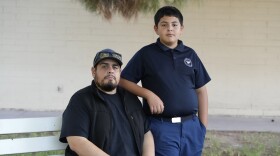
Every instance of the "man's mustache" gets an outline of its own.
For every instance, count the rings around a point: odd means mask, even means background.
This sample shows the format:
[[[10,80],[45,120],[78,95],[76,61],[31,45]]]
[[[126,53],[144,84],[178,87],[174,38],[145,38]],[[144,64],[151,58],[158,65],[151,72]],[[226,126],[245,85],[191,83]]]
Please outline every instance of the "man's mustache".
[[[104,77],[106,78],[104,79],[108,78],[113,77],[114,80],[116,80],[116,77],[113,75],[108,75]]]

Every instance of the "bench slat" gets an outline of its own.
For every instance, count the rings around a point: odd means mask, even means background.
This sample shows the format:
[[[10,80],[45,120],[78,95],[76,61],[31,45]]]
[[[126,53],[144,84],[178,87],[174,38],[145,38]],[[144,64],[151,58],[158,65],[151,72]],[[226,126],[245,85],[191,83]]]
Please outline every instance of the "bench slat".
[[[59,137],[60,136],[48,136],[44,137],[26,138],[12,139],[8,139],[0,140],[0,155],[7,154],[25,153],[32,152],[50,151],[55,150],[63,150],[66,148],[67,144],[61,143],[58,141]]]
[[[61,129],[61,125],[62,121],[61,117],[41,117],[39,118],[26,118],[6,119],[1,119],[0,122],[0,134],[8,134],[21,133],[40,132],[54,131],[58,131]]]
[[[11,135],[10,139],[0,139],[0,155],[13,154],[23,153],[36,152],[50,151],[57,150],[64,150],[68,144],[66,144],[59,142],[59,136],[45,136],[41,137],[19,138],[12,138],[19,135]],[[48,117],[26,118],[4,119],[0,119],[0,135],[11,134],[29,133],[38,132],[49,132],[60,131],[61,129],[62,120],[61,116],[57,117]]]

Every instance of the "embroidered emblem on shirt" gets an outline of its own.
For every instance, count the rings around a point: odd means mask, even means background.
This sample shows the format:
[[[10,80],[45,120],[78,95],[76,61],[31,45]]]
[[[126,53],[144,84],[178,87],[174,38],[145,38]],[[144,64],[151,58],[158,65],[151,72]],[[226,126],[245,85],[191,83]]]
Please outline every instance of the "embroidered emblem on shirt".
[[[187,67],[192,67],[192,63],[191,59],[187,58],[185,58],[184,61],[185,65],[189,66]]]

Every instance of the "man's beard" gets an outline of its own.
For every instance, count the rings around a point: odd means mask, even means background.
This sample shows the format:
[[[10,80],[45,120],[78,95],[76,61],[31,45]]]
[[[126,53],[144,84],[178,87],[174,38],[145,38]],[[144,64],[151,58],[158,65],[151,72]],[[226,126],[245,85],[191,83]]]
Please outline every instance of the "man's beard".
[[[104,91],[109,92],[114,90],[117,86],[117,84],[112,82],[112,81],[107,82],[109,83],[104,83],[104,81],[101,81],[101,83],[98,82],[98,79],[95,79],[95,84],[96,82],[97,87]]]

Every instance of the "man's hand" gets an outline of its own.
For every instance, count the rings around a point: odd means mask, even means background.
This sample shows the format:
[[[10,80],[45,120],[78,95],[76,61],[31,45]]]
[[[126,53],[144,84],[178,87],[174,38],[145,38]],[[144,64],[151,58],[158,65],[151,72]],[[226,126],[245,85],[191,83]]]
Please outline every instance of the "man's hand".
[[[152,92],[150,92],[146,99],[148,104],[150,108],[151,114],[161,114],[164,110],[164,105],[162,101],[157,95]]]

